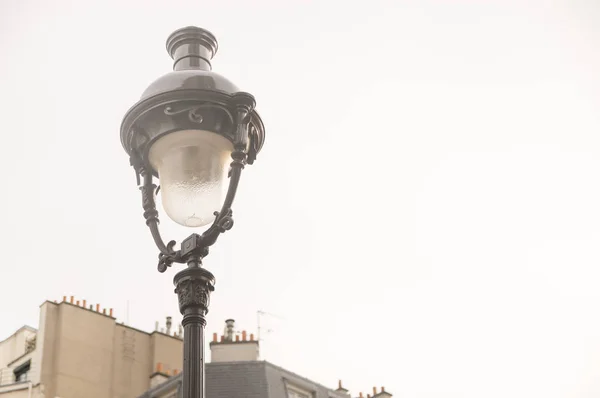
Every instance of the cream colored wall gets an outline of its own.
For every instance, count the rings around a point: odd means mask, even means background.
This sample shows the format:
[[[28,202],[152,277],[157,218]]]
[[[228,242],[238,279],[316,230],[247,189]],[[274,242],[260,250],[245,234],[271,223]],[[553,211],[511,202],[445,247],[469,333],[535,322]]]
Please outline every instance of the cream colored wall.
[[[257,341],[242,341],[240,342],[218,343],[214,342],[210,344],[211,358],[211,362],[257,361],[259,356],[259,346]]]
[[[46,396],[40,393],[40,386],[31,386],[31,397],[29,394],[29,383],[23,383],[25,384],[13,385],[11,390],[8,386],[0,388],[0,397],[5,398],[46,398]]]
[[[150,334],[116,323],[114,318],[67,303],[56,304],[47,302],[43,306],[40,320],[45,319],[44,328],[40,331],[43,336],[42,373],[41,381],[45,387],[46,397],[75,398],[130,398],[140,395],[150,387],[150,376],[160,361],[165,369],[179,369],[183,360],[181,340],[157,333]]]
[[[37,333],[25,327],[20,329],[14,334],[0,343],[0,368],[6,367],[7,364],[25,354],[25,344],[27,339],[33,336]]]
[[[49,302],[45,302],[40,309],[40,323],[38,339],[36,348],[36,352],[40,366],[39,375],[40,373],[40,383],[44,386],[47,397],[56,397],[55,368],[55,363],[58,353],[59,343],[57,340],[59,324],[59,305]]]
[[[156,332],[151,334],[151,342],[152,362],[155,367],[157,363],[161,363],[163,366],[163,371],[173,373],[175,370],[182,371],[183,355],[183,344],[182,340]],[[156,369],[152,369],[153,372]]]
[[[110,391],[112,383],[112,363],[115,327],[114,319],[76,306],[64,303],[58,306],[58,313],[56,331],[54,363],[53,371],[55,388],[52,397],[71,398],[83,397],[90,398],[110,398]]]
[[[127,398],[140,395],[149,388],[150,377],[150,370],[152,369],[150,348],[151,338],[149,334],[121,325],[116,325],[115,333],[113,365],[113,396],[116,398],[120,397]]]
[[[182,340],[156,332],[151,334],[116,323],[115,319],[97,312],[65,302],[59,304],[46,301],[40,308],[40,329],[38,333],[36,349],[31,355],[32,365],[32,373],[38,373],[33,392],[42,387],[45,398],[129,398],[141,395],[150,388],[150,377],[155,371],[157,363],[161,363],[164,372],[180,370],[183,363]],[[24,386],[15,385],[7,390],[0,387],[0,398],[15,398],[28,397],[28,390],[19,390]],[[11,344],[19,345],[21,340],[24,354],[25,338],[32,333],[28,332]],[[31,398],[38,398],[35,394]]]
[[[26,326],[18,330],[11,336],[0,343],[0,386],[14,383],[14,374],[13,369],[17,366],[31,358],[32,352],[25,354],[26,350],[26,340],[36,335],[36,331]]]

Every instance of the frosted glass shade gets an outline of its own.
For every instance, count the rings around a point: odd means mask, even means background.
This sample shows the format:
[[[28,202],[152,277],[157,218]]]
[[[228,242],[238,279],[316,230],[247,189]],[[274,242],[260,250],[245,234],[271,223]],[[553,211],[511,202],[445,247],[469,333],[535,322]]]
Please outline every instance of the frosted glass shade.
[[[200,227],[211,223],[215,217],[213,213],[221,208],[224,193],[228,167],[233,146],[229,140],[215,133],[201,130],[184,130],[165,135],[157,140],[149,150],[149,161],[158,173],[160,182],[163,208],[169,217],[178,224],[189,227]]]

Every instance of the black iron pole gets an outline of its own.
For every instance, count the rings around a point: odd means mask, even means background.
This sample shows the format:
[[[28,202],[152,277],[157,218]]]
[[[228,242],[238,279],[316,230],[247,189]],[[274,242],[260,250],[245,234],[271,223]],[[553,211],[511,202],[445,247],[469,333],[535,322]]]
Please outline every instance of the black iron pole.
[[[214,276],[208,271],[201,267],[201,261],[198,257],[188,260],[188,267],[174,276],[175,291],[178,295],[179,306],[183,319],[182,324],[184,328],[183,365],[183,398],[204,398],[205,385],[204,352],[204,330],[206,323],[205,317],[208,311],[210,294],[214,289]]]

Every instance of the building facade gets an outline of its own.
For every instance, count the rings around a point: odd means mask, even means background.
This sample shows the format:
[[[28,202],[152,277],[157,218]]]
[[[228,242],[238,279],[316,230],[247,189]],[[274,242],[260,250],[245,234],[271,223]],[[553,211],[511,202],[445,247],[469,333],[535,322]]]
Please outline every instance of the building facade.
[[[351,398],[349,391],[345,389],[339,380],[338,388],[334,390],[268,362],[259,360],[259,344],[251,333],[249,337],[245,331],[239,332],[235,330],[234,321],[230,318],[226,323],[224,333],[219,339],[217,333],[213,333],[213,340],[210,344],[211,362],[206,364],[205,388],[207,397],[232,398]],[[182,375],[167,375],[156,372],[153,376],[155,386],[137,398],[182,398]],[[383,388],[373,387],[373,395],[359,393],[359,398],[389,398],[393,396]]]
[[[159,363],[164,372],[176,373],[182,362],[182,339],[168,327],[164,333],[157,331],[147,333],[116,322],[111,310],[101,310],[99,305],[88,307],[86,302],[75,301],[72,296],[69,302],[65,297],[61,303],[47,301],[40,306],[39,329],[24,326],[7,339],[0,343],[0,398],[132,398],[151,388],[150,375]]]
[[[181,398],[181,377],[180,370],[183,360],[182,329],[172,330],[171,318],[167,317],[164,329],[148,333],[117,322],[112,310],[101,309],[100,305],[90,305],[84,300],[64,297],[61,302],[45,302],[40,306],[39,329],[24,326],[0,343],[0,398]],[[350,393],[339,384],[337,389],[331,389],[268,362],[259,360],[259,343],[252,334],[236,331],[234,320],[228,319],[222,336],[214,334],[210,347],[211,362],[206,364],[206,391],[208,397],[233,398],[351,398]],[[382,388],[373,389],[373,395],[357,394],[361,398],[388,398],[392,396]]]

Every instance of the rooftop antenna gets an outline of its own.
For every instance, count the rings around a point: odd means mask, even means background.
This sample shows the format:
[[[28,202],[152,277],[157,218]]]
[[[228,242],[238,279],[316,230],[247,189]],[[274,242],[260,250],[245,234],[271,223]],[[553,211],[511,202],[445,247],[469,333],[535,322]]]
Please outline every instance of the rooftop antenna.
[[[284,320],[284,318],[274,314],[260,310],[258,310],[257,313],[257,341],[261,342],[261,317],[263,316],[267,316],[279,319]],[[271,333],[274,331],[271,329],[267,329],[266,333]]]

